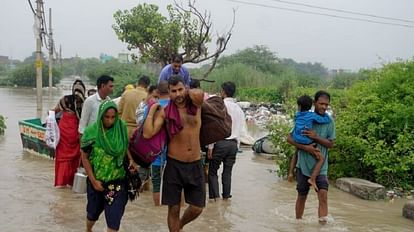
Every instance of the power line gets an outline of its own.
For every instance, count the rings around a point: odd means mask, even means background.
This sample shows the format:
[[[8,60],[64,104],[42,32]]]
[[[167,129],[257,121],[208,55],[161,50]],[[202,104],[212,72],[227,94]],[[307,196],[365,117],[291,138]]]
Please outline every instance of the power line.
[[[271,1],[278,2],[292,5],[296,5],[303,6],[311,8],[321,9],[323,10],[339,12],[344,13],[357,15],[370,17],[384,19],[398,21],[406,22],[410,23],[414,23],[414,21],[405,19],[401,19],[397,18],[382,16],[371,14],[364,13],[360,12],[351,11],[339,9],[325,7],[308,4],[303,3],[295,2],[280,0],[268,0]]]
[[[35,16],[36,14],[36,13],[30,0],[28,0],[28,2],[32,11]]]
[[[403,24],[388,22],[376,21],[367,19],[357,18],[352,17],[335,15],[331,14],[321,13],[290,8],[278,7],[270,5],[248,2],[237,0],[225,0],[227,1],[239,3],[249,5],[255,6],[268,8],[272,8],[282,10],[297,12],[301,13],[317,15],[325,16],[329,17],[338,18],[356,21],[361,21],[379,24],[397,26],[405,27],[410,28],[414,28],[414,26],[412,25]]]

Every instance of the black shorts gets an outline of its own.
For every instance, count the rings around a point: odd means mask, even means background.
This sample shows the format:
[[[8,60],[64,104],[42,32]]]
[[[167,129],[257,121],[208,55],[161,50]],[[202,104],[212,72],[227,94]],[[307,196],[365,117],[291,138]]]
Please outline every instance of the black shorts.
[[[310,188],[310,184],[308,183],[308,179],[311,178],[302,174],[301,169],[298,168],[296,171],[297,191],[299,195],[303,196],[308,194]],[[328,191],[329,184],[328,179],[326,175],[318,175],[316,178],[316,184],[319,190],[320,189],[324,189]]]
[[[167,159],[166,166],[163,173],[162,188],[162,204],[171,206],[175,205],[179,205],[181,200],[181,193],[184,188],[185,203],[199,207],[204,207],[206,198],[204,176],[203,167],[200,160],[195,161],[187,163],[188,162],[182,162],[168,157]]]
[[[108,202],[105,198],[105,192],[96,191],[88,179],[87,184],[87,219],[91,221],[97,221],[101,213],[105,210],[105,217],[108,228],[118,231],[119,229],[121,220],[124,213],[125,207],[127,203],[128,197],[126,186],[126,182],[122,180],[121,188],[112,204],[108,204]]]

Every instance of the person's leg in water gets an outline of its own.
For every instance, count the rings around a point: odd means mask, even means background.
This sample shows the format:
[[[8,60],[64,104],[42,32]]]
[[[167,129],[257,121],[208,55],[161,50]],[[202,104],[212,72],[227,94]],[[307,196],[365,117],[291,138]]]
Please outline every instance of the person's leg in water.
[[[168,223],[169,231],[174,232],[178,232],[180,229],[180,217],[179,219],[180,211],[180,205],[170,205],[172,206],[168,206],[168,215],[167,219]]]
[[[180,229],[183,229],[184,226],[190,222],[194,220],[202,213],[203,209],[203,208],[192,205],[189,205],[185,211],[183,215],[180,219]]]
[[[329,192],[325,189],[320,189],[318,192],[318,203],[319,201],[318,207],[318,211],[319,223],[322,224],[326,224],[328,221],[328,199],[327,192]]]
[[[289,169],[288,176],[288,180],[289,182],[293,182],[294,178],[294,170],[296,166],[297,160],[298,150],[296,149],[294,154],[291,159]]]
[[[297,197],[296,201],[295,208],[296,219],[302,219],[302,218],[304,211],[306,201],[309,190],[309,186],[307,181],[308,177],[304,176],[301,171],[301,169],[297,169],[296,173],[296,177],[297,187],[296,186],[297,192]]]
[[[156,165],[152,165],[151,168],[151,175],[153,188],[153,196],[154,206],[160,206],[160,194],[161,176],[161,166]]]
[[[319,153],[318,157],[317,162],[314,167],[310,178],[308,179],[308,183],[314,188],[316,192],[318,192],[318,188],[316,184],[316,178],[319,174],[324,161],[324,160],[320,152]]]
[[[295,206],[295,211],[296,219],[302,219],[302,217],[304,213],[305,204],[307,199],[307,195],[302,195],[298,193]]]

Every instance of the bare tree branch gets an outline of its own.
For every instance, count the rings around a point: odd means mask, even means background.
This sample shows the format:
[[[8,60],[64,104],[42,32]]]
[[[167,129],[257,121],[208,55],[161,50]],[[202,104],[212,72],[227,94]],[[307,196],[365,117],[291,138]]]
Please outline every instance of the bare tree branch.
[[[180,53],[182,54],[184,59],[184,63],[199,63],[207,60],[213,58],[212,64],[208,72],[203,76],[206,77],[214,68],[218,58],[222,52],[226,49],[226,45],[231,37],[231,33],[233,28],[235,24],[235,11],[233,8],[233,20],[232,25],[228,32],[222,35],[217,35],[218,38],[216,42],[217,47],[215,52],[213,54],[209,54],[205,44],[209,42],[211,38],[210,33],[212,25],[211,19],[211,15],[208,11],[200,12],[195,6],[195,1],[189,0],[187,7],[184,7],[182,3],[180,4],[175,1],[175,6],[176,12],[184,19],[188,19],[187,15],[195,17],[197,22],[198,29],[198,33],[194,33],[194,28],[190,28],[194,25],[190,22],[188,23],[184,22],[184,27],[183,29],[186,34],[184,44],[183,43],[184,52]]]

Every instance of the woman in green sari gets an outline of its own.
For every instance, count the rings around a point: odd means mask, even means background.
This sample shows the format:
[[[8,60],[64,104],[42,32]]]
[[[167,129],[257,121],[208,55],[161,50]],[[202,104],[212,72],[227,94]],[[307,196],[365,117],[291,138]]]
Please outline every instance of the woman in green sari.
[[[98,219],[103,210],[105,215],[108,231],[118,231],[128,198],[126,175],[126,171],[124,167],[125,157],[127,155],[129,162],[129,168],[133,171],[137,171],[137,166],[132,160],[128,150],[128,137],[126,124],[118,118],[117,105],[111,101],[103,101],[99,107],[98,116],[98,121],[87,127],[81,139],[81,155],[83,164],[88,176],[87,187],[87,231],[92,231],[92,227]]]

